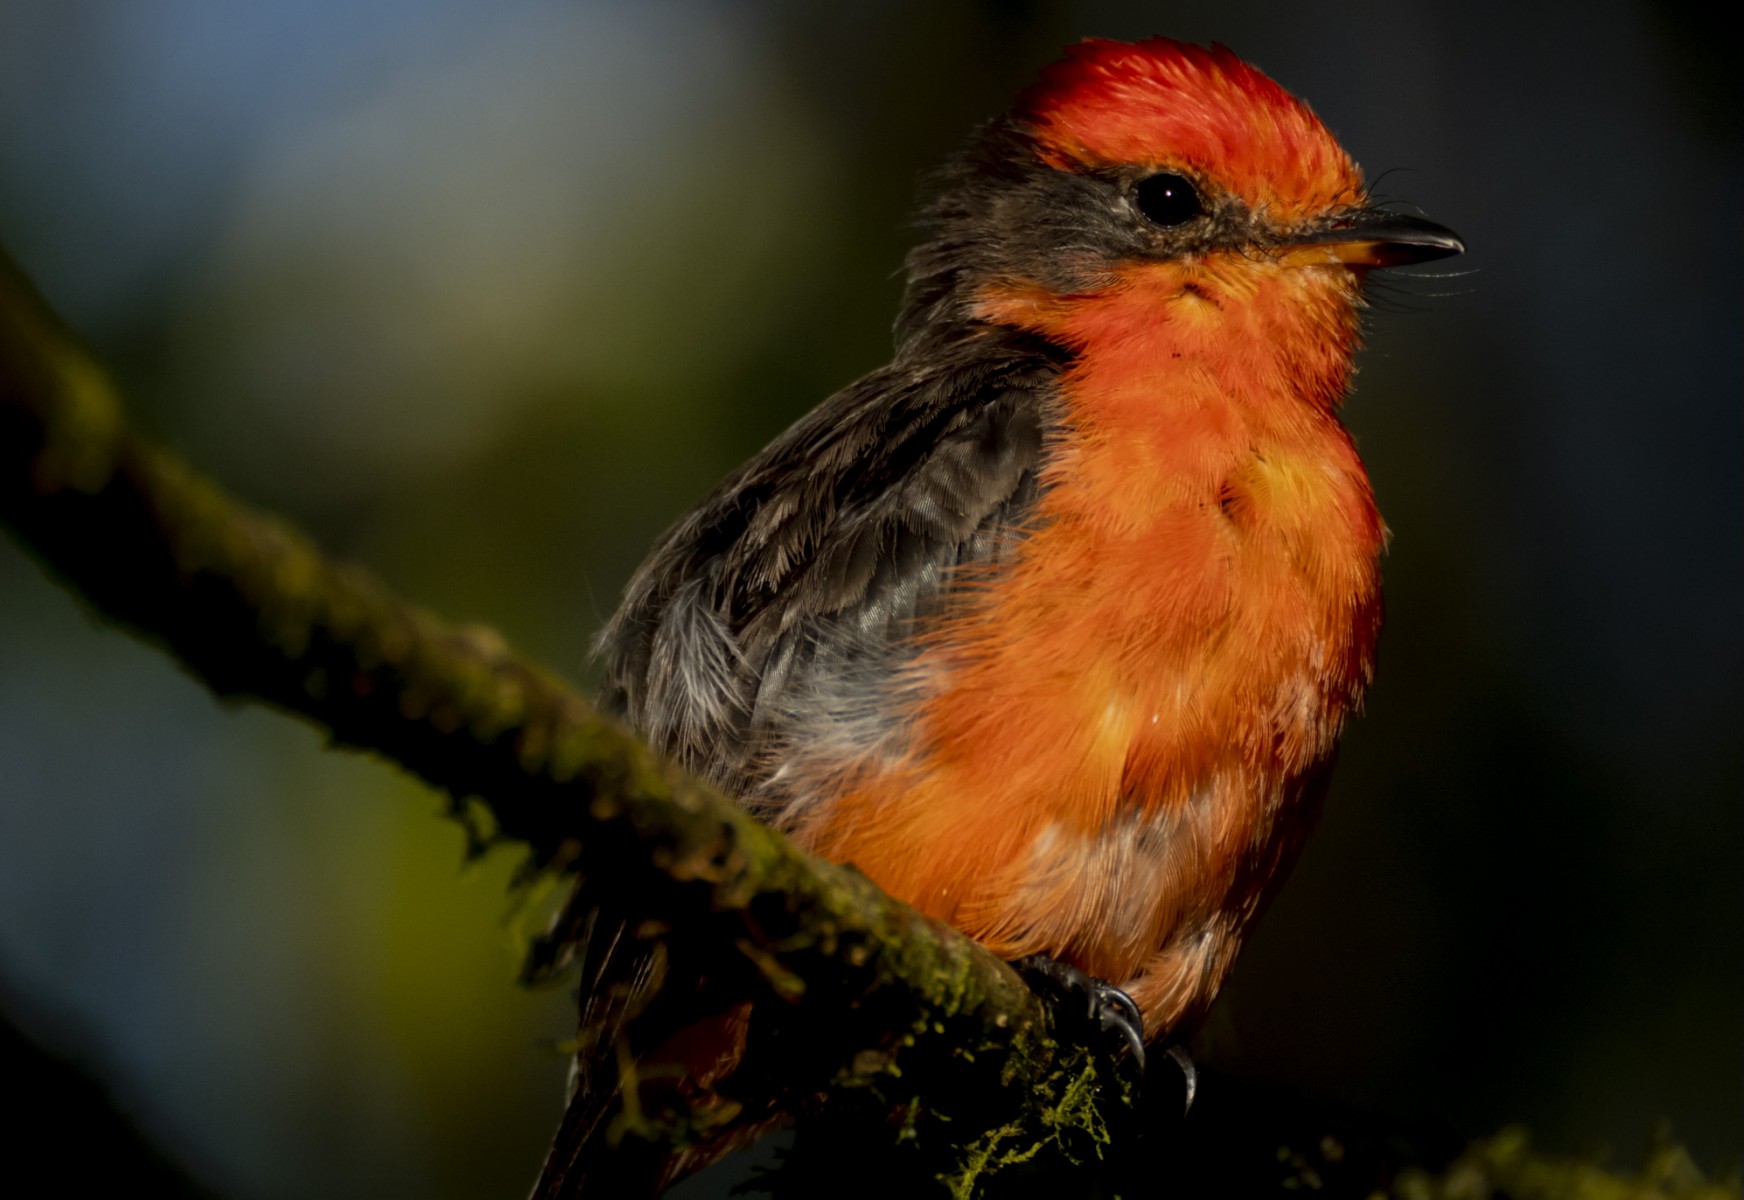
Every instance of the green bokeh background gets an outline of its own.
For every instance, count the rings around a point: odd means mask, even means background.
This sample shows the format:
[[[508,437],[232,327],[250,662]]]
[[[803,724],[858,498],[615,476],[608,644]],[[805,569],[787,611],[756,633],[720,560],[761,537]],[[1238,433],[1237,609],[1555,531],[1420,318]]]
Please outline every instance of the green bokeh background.
[[[1308,98],[1373,176],[1468,237],[1468,258],[1383,293],[1349,415],[1394,533],[1379,681],[1348,741],[1322,832],[1253,943],[1205,1038],[1209,1060],[1238,1073],[1409,1118],[1445,1118],[1474,1134],[1524,1119],[1550,1148],[1635,1154],[1662,1116],[1715,1168],[1739,1161],[1744,999],[1740,713],[1743,518],[1738,85],[1694,6],[1366,3],[1328,13],[1288,4],[583,3],[575,0],[8,1],[0,5],[0,238],[111,365],[142,424],[244,496],[278,509],[441,614],[496,626],[522,651],[587,684],[587,642],[650,540],[722,474],[821,397],[885,358],[916,180],[1065,43],[1087,34],[1223,40]],[[463,839],[431,793],[277,715],[220,707],[154,652],[100,627],[7,543],[0,546],[0,980],[18,1020],[92,1066],[152,1135],[233,1197],[520,1195],[558,1115],[567,998],[516,989],[508,855],[463,867]]]

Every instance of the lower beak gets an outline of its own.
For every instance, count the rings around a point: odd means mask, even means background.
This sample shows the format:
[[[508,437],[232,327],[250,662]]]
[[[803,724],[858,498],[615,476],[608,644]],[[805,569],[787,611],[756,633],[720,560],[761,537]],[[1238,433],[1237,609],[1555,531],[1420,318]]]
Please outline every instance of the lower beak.
[[[1279,248],[1282,261],[1289,266],[1341,265],[1349,267],[1391,267],[1426,262],[1460,254],[1465,249],[1462,240],[1450,229],[1421,218],[1366,208],[1339,218],[1329,227],[1287,239]]]

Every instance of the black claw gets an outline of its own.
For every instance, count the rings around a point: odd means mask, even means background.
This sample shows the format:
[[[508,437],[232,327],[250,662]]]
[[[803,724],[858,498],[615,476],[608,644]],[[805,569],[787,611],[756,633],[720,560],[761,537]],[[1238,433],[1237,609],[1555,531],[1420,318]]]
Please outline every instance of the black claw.
[[[1095,981],[1098,999],[1119,1008],[1124,1016],[1128,1024],[1142,1030],[1143,1022],[1142,1015],[1136,1004],[1129,995],[1119,988],[1101,981]]]
[[[1092,1015],[1104,1033],[1116,1034],[1123,1038],[1141,1074],[1145,1071],[1146,1055],[1143,1039],[1143,1026],[1142,1017],[1135,1003],[1124,991],[1103,981],[1091,979],[1092,989]]]
[[[1085,1021],[1102,1035],[1118,1037],[1143,1075],[1146,1063],[1142,1014],[1130,996],[1114,985],[1088,975],[1050,956],[1034,955],[1017,961],[1012,964],[1036,992],[1052,1002],[1057,1011],[1066,1012],[1074,1000],[1082,1001]]]
[[[1196,1094],[1198,1082],[1198,1075],[1196,1065],[1184,1045],[1177,1043],[1167,1047],[1166,1054],[1182,1072],[1184,1092],[1183,1117],[1190,1113]]]

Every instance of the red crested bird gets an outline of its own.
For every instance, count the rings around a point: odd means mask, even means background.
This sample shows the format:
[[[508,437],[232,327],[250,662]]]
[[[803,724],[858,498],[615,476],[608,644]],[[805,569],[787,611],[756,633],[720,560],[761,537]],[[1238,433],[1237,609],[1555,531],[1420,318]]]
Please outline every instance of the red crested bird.
[[[891,894],[1052,979],[1084,982],[1135,1041],[1184,1036],[1216,997],[1249,927],[1295,858],[1317,814],[1342,726],[1371,680],[1381,604],[1377,559],[1386,537],[1362,463],[1336,413],[1349,387],[1368,271],[1459,254],[1462,243],[1441,225],[1372,206],[1359,168],[1306,105],[1229,51],[1154,38],[1133,45],[1093,39],[1071,48],[947,167],[912,254],[893,361],[826,400],[736,471],[658,541],[599,640],[610,704],[661,749],[824,857],[854,864]],[[581,1081],[540,1194],[571,1194],[619,1077],[614,1044],[638,970],[594,923],[570,914],[567,930],[589,926]]]

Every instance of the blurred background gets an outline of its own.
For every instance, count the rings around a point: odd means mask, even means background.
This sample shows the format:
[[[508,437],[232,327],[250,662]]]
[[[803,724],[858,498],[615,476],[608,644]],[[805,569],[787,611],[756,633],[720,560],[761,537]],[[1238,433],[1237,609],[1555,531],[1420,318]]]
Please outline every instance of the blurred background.
[[[651,539],[727,470],[830,391],[885,360],[916,181],[1065,43],[1087,34],[1222,40],[1308,99],[1383,189],[1465,234],[1470,255],[1384,292],[1348,410],[1394,534],[1379,682],[1347,742],[1324,826],[1221,1001],[1204,1053],[1234,1073],[1407,1118],[1446,1119],[1473,1136],[1523,1120],[1546,1148],[1635,1158],[1662,1117],[1715,1170],[1739,1162],[1744,1048],[1743,524],[1739,77],[1694,5],[1357,2],[1333,14],[1290,3],[583,2],[579,0],[7,0],[0,4],[0,239],[112,367],[141,424],[209,472],[448,617],[494,624],[520,649],[586,685],[586,644]],[[516,988],[507,853],[470,866],[437,797],[378,762],[333,751],[283,716],[222,707],[155,652],[98,625],[9,542],[0,542],[0,1002],[35,1038],[83,1063],[161,1145],[219,1193],[239,1198],[521,1195],[559,1113],[567,997]]]

